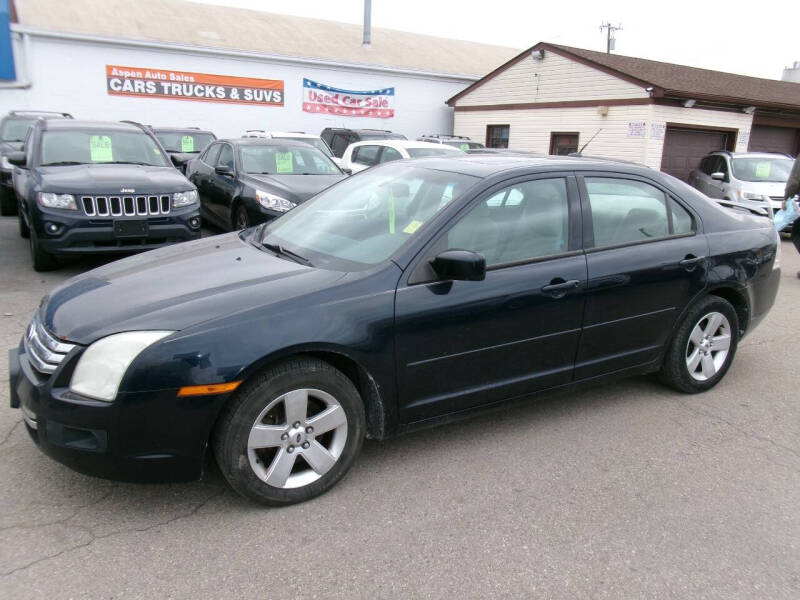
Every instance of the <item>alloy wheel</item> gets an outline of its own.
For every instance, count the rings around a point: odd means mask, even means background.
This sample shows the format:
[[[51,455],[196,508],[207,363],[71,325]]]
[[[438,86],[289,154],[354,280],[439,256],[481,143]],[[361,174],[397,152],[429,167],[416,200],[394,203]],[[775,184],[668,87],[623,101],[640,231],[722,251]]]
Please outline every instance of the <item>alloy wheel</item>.
[[[706,381],[715,376],[724,365],[730,351],[731,339],[731,326],[726,316],[719,312],[710,312],[702,317],[696,324],[691,333],[686,348],[686,366],[692,378],[698,381]]]

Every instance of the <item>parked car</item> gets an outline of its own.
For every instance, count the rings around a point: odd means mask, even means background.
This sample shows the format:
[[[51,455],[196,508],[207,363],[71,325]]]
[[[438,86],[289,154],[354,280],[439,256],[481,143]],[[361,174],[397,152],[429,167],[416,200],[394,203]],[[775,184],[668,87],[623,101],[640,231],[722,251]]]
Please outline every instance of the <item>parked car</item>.
[[[6,156],[7,153],[18,151],[22,149],[30,127],[37,119],[58,118],[72,118],[71,114],[45,111],[10,111],[0,121],[0,215],[5,216],[12,216],[17,214],[17,206],[12,179],[13,167]]]
[[[462,154],[461,151],[448,145],[434,144],[427,142],[400,140],[375,140],[355,143],[348,147],[342,158],[342,167],[352,173],[356,173],[376,165],[397,160],[435,156],[456,156]]]
[[[379,140],[392,139],[403,140],[407,139],[404,135],[387,130],[369,129],[326,128],[321,133],[320,137],[331,149],[335,157],[341,158],[348,146],[359,141],[370,140]]]
[[[19,205],[19,230],[22,237],[29,238],[33,266],[39,272],[57,267],[56,256],[104,253],[128,253],[156,248],[173,243],[200,237],[199,203],[195,187],[171,165],[158,142],[147,129],[131,124],[70,120],[38,120],[32,128],[24,150],[8,154],[9,162],[14,165],[14,186]]]
[[[375,439],[452,420],[502,403],[655,371],[676,390],[692,393],[712,389],[730,368],[740,339],[761,321],[775,301],[779,280],[778,237],[768,217],[721,206],[671,176],[643,167],[584,159],[460,156],[387,163],[336,184],[282,217],[262,226],[109,264],[61,285],[44,298],[18,348],[10,352],[11,406],[21,408],[27,430],[45,453],[81,472],[125,480],[188,480],[200,477],[206,448],[213,452],[224,476],[238,492],[257,501],[278,505],[307,500],[331,488],[354,463],[365,435]]]
[[[290,140],[289,139],[247,138],[219,140],[211,145],[201,156],[187,164],[187,176],[197,186],[200,196],[202,217],[217,226],[227,230],[242,229],[271,220],[347,176],[331,159],[308,143]]]
[[[711,198],[727,200],[735,202],[745,200],[763,202],[770,205],[775,210],[780,210],[784,195],[785,186],[794,161],[786,155],[773,153],[739,152],[718,151],[711,153],[702,159],[698,168],[691,171],[688,180],[691,185]]]
[[[286,132],[259,130],[247,130],[243,137],[258,137],[272,139],[285,139],[308,143],[330,158],[341,168],[341,159],[335,156],[328,145],[319,136],[302,132]]]
[[[420,136],[417,140],[433,143],[445,144],[459,149],[463,151],[482,149],[486,146],[477,142],[471,141],[469,137],[450,135],[434,134]]]
[[[210,131],[195,127],[177,128],[164,128],[158,127],[151,130],[169,155],[172,162],[181,172],[186,173],[186,163],[196,157],[211,143],[217,139],[216,135]]]

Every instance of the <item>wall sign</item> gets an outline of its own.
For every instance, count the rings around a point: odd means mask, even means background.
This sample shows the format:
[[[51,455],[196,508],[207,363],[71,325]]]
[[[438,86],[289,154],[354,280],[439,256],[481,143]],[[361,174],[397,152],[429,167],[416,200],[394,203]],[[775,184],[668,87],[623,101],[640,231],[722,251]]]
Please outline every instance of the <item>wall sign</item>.
[[[628,130],[627,137],[632,138],[644,138],[646,130],[646,121],[639,121],[635,122],[628,122]]]
[[[347,90],[332,87],[304,78],[303,83],[303,112],[334,114],[346,116],[361,117],[392,118],[395,112],[394,107],[395,92],[393,87],[376,90],[365,91]]]
[[[108,95],[147,97],[213,102],[262,105],[267,106],[283,106],[284,98],[284,80],[274,80],[216,75],[189,72],[110,65],[106,65],[107,91]]]
[[[665,138],[666,124],[653,122],[651,125],[650,134],[650,138],[656,140],[664,140]]]

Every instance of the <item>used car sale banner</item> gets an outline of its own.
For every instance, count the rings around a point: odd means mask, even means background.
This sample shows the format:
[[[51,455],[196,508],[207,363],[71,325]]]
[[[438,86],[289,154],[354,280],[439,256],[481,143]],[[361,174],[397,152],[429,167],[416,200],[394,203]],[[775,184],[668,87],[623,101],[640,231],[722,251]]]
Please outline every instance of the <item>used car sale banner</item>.
[[[189,72],[106,65],[107,91],[109,95],[146,97],[215,102],[283,106],[284,100],[284,80],[274,80],[206,74]]]
[[[345,90],[332,87],[304,78],[303,83],[303,111],[313,113],[322,113],[361,117],[390,118],[394,116],[394,87],[367,91]]]

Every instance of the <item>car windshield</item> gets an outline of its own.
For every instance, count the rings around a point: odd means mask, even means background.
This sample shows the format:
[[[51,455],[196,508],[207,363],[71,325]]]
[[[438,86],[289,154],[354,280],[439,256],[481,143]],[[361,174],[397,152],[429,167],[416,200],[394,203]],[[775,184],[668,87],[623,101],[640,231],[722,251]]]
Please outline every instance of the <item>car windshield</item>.
[[[205,133],[183,132],[163,132],[159,133],[154,133],[167,152],[182,153],[197,153],[201,152],[215,139],[211,134]]]
[[[293,145],[289,146],[275,145],[244,145],[239,148],[243,172],[254,174],[287,175],[336,175],[341,173],[338,167],[324,154],[310,145],[305,146]]]
[[[306,143],[314,147],[326,155],[332,157],[333,155],[330,149],[327,145],[322,139],[310,137],[311,138],[301,137],[297,137],[281,136],[275,139],[285,139],[300,142]]]
[[[443,144],[465,151],[467,150],[484,148],[484,145],[476,142],[459,140],[451,140],[449,141],[444,141]]]
[[[411,158],[417,158],[437,156],[448,155],[452,156],[459,153],[458,150],[453,149],[448,146],[444,145],[440,147],[410,148],[406,149]]]
[[[148,135],[142,132],[91,129],[83,130],[72,129],[59,131],[47,131],[42,134],[40,166],[57,165],[111,163],[128,163],[155,166],[170,166],[156,142]]]
[[[263,243],[277,244],[305,257],[316,266],[334,268],[338,270],[358,270],[385,261],[413,237],[420,228],[446,206],[478,181],[476,177],[452,172],[415,167],[401,162],[393,162],[371,169],[331,187],[291,211],[284,216],[265,225],[260,237]]]
[[[741,181],[756,182],[786,182],[792,169],[793,160],[789,158],[777,157],[742,157],[732,159],[732,167],[734,176]]]
[[[0,138],[3,141],[24,141],[27,135],[28,129],[35,121],[35,119],[8,119],[2,124],[2,128],[0,131]]]

